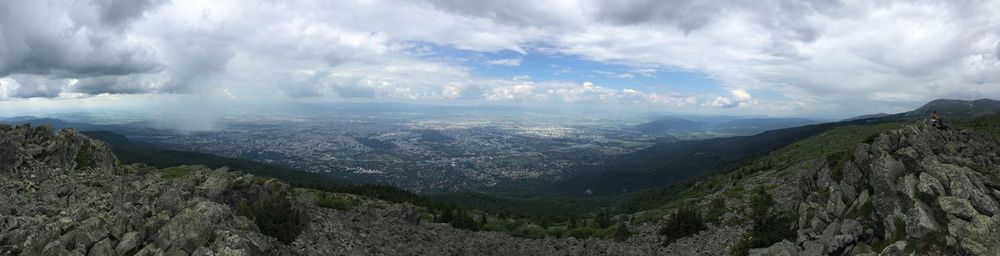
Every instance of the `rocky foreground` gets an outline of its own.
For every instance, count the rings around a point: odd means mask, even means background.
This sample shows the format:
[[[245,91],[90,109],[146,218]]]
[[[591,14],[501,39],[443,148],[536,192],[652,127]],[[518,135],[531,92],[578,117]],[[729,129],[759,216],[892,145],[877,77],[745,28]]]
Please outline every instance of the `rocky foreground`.
[[[221,169],[187,166],[167,172],[138,165],[121,166],[107,145],[70,130],[55,131],[46,126],[38,127],[0,125],[0,255],[728,255],[730,248],[747,234],[748,222],[740,220],[747,204],[734,197],[725,199],[730,211],[722,225],[662,247],[662,238],[655,234],[659,223],[632,223],[637,234],[625,241],[565,238],[523,239],[496,232],[473,232],[421,220],[416,207],[338,193],[359,203],[347,210],[319,207],[316,201],[330,193],[292,187],[273,179],[267,179]],[[1000,245],[1000,145],[994,139],[964,131],[938,131],[918,124],[884,133],[857,147],[845,161],[829,161],[822,157],[780,170],[769,170],[737,182],[743,185],[769,185],[778,204],[797,213],[798,239],[779,242],[770,247],[749,250],[751,255],[995,255]],[[269,235],[241,210],[280,199],[297,212],[295,224],[302,232],[285,243]],[[703,199],[721,196],[721,192]]]

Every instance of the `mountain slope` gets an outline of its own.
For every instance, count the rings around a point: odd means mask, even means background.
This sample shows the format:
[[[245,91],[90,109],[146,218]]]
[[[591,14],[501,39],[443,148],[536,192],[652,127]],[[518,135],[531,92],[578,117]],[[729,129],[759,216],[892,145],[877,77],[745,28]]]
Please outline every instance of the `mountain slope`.
[[[760,134],[711,139],[661,142],[650,147],[624,156],[606,165],[566,179],[558,184],[555,190],[559,193],[575,195],[585,195],[596,194],[600,195],[615,194],[666,186],[676,182],[707,175],[726,166],[737,166],[749,159],[763,155],[798,141],[834,128],[855,125],[881,124],[893,122],[924,120],[932,110],[938,110],[945,120],[955,121],[1000,114],[1000,101],[981,99],[972,101],[954,100],[938,100],[932,101],[913,111],[880,117],[807,125],[766,131]]]
[[[808,119],[798,118],[778,118],[760,117],[746,118],[738,117],[716,116],[698,117],[694,116],[688,117],[682,117],[666,116],[635,126],[634,129],[643,133],[657,136],[670,135],[682,135],[686,133],[712,133],[720,135],[750,135],[773,129],[778,129],[798,126],[817,123],[817,121]]]
[[[887,116],[891,115],[890,114],[884,113],[878,113],[874,114],[871,114],[855,116],[853,117],[847,118],[841,121],[851,121],[858,120],[875,118],[879,118]]]
[[[680,181],[709,174],[713,170],[717,170],[725,166],[737,164],[743,160],[762,155],[785,146],[836,127],[851,125],[870,124],[889,122],[890,120],[868,119],[845,122],[826,123],[767,131],[756,135],[697,140],[679,141],[660,143],[648,148],[625,156],[602,168],[577,176],[568,178],[558,184],[556,189],[563,193],[580,195],[585,191],[599,195],[638,191],[644,189],[664,186]]]
[[[711,216],[719,203],[724,210],[717,218],[720,227],[736,227],[747,236],[730,250],[738,255],[854,255],[869,253],[875,255],[945,255],[993,255],[994,250],[1000,247],[1000,238],[995,235],[1000,228],[1000,141],[986,134],[963,129],[943,131],[932,128],[922,122],[902,126],[890,123],[881,126],[896,127],[888,129],[864,126],[839,127],[786,147],[734,169],[645,195],[648,205],[660,205],[666,208],[636,212],[636,221],[653,220],[675,208],[693,206],[704,216]],[[861,135],[861,130],[882,131],[868,138],[852,138],[862,143],[847,147],[835,145],[830,149],[818,142],[840,140],[852,134]],[[765,225],[768,219],[782,220],[793,228],[789,235],[759,239],[748,234],[775,233],[784,232]],[[763,191],[775,206],[755,218],[757,191]],[[709,228],[706,233],[717,232],[715,228]],[[636,201],[632,207],[642,206]]]
[[[956,119],[970,119],[983,116],[1000,114],[1000,101],[989,99],[983,99],[967,101],[965,100],[958,100],[941,99],[932,101],[913,111],[905,113],[905,117],[916,118],[926,118],[933,111],[937,111],[941,116],[947,120]]]

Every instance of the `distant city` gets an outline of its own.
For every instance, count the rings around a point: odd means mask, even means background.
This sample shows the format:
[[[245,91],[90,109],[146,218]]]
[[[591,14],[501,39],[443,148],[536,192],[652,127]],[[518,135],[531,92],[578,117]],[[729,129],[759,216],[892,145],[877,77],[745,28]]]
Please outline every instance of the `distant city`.
[[[132,138],[181,150],[194,151],[281,164],[313,172],[325,173],[358,181],[384,183],[416,191],[456,191],[484,188],[507,182],[514,182],[530,179],[556,180],[566,173],[598,165],[616,156],[632,152],[651,144],[649,136],[624,131],[617,127],[586,125],[565,126],[524,122],[492,122],[484,120],[325,120],[321,121],[296,121],[277,124],[244,122],[227,125],[225,130],[217,131],[153,135],[129,134]]]

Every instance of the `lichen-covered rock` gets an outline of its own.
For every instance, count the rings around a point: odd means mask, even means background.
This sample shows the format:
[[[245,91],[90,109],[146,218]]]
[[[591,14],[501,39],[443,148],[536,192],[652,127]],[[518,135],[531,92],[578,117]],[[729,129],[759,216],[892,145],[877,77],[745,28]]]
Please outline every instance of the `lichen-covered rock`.
[[[938,202],[942,210],[945,212],[966,220],[971,220],[979,214],[967,200],[951,196],[943,196],[938,198]]]
[[[1000,215],[996,215],[988,217],[980,215],[975,217],[972,221],[965,225],[960,242],[960,247],[972,255],[994,255],[1000,247],[1000,219]]]

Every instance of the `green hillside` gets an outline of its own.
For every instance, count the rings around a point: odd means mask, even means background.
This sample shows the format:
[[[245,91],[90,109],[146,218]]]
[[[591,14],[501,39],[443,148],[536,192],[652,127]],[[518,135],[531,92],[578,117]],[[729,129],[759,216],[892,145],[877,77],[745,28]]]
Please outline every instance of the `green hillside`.
[[[867,119],[854,121],[826,123],[774,130],[750,136],[741,136],[711,139],[679,141],[660,143],[651,147],[625,156],[610,164],[575,177],[571,177],[557,185],[557,190],[562,193],[581,195],[586,191],[596,195],[618,194],[665,186],[681,181],[710,174],[715,170],[743,163],[752,158],[762,156],[770,152],[834,128],[855,125],[867,125],[893,122],[889,119]]]
[[[842,158],[856,145],[885,131],[901,127],[905,123],[899,122],[889,122],[877,124],[863,125],[858,124],[835,127],[810,137],[795,142],[765,155],[733,164],[729,167],[723,169],[710,176],[679,182],[663,188],[646,190],[635,194],[632,199],[622,204],[622,207],[631,211],[638,211],[662,208],[657,213],[682,205],[687,199],[700,198],[759,171],[773,169],[785,169],[791,165],[807,160],[827,156],[831,158]],[[734,195],[741,192],[733,190]]]

